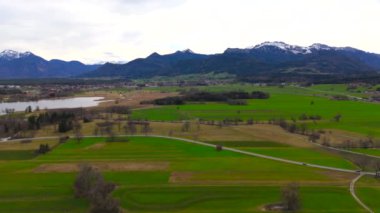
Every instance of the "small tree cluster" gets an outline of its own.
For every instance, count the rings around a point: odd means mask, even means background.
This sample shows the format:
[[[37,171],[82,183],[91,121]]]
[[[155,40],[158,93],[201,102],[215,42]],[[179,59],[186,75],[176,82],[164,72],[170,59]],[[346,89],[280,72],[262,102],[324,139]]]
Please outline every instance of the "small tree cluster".
[[[41,154],[45,154],[50,151],[50,149],[49,144],[40,144],[39,148],[36,150],[36,153]]]
[[[319,115],[308,115],[304,113],[303,114],[299,116],[299,120],[305,121],[306,120],[310,120],[317,121],[315,120],[320,120],[323,118]]]
[[[338,114],[334,116],[333,119],[335,122],[340,122],[340,121],[342,117],[342,115],[340,114]]]
[[[309,134],[309,141],[315,143],[320,139],[320,134],[316,132],[311,132],[313,133]]]

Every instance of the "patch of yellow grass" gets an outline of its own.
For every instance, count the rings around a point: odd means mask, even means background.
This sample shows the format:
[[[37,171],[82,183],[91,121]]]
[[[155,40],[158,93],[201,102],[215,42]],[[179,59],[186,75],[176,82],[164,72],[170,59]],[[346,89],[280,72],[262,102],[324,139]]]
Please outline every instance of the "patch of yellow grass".
[[[169,167],[169,162],[110,162],[106,163],[105,162],[101,163],[91,163],[90,165],[97,169],[101,171],[166,171]],[[60,163],[58,164],[43,164],[34,169],[34,172],[39,173],[47,173],[51,172],[56,173],[56,172],[61,173],[78,172],[81,164],[71,163]]]

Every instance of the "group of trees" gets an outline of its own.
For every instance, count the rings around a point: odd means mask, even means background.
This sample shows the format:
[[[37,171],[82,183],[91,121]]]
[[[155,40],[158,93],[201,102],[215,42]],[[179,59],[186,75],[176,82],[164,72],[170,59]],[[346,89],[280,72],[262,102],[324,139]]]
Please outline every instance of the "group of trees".
[[[158,99],[151,101],[144,101],[140,103],[143,104],[167,105],[184,105],[187,101],[194,102],[226,102],[230,104],[239,105],[246,105],[246,99],[267,99],[271,96],[267,93],[259,91],[255,91],[251,93],[238,91],[236,92],[208,92],[190,91],[182,92],[182,96],[174,97],[170,97]]]
[[[27,119],[28,125],[29,130],[37,130],[41,128],[42,126],[47,125],[53,125],[51,124],[57,125],[58,123],[58,132],[62,132],[60,133],[66,132],[72,129],[73,127],[73,121],[76,117],[74,113],[69,111],[55,111],[51,112],[47,111],[42,113],[30,115]]]
[[[362,148],[366,149],[373,148],[378,148],[380,144],[379,145],[379,141],[375,141],[372,137],[366,137],[368,138],[357,140],[359,141],[347,140],[343,141],[342,143],[337,146],[340,148],[348,149],[355,148]]]
[[[124,130],[126,134],[132,134],[132,135],[137,133],[138,129],[140,129],[140,133],[145,134],[147,134],[153,131],[153,130],[149,121],[145,120],[138,120],[136,121],[132,120],[128,120],[124,126]]]
[[[28,124],[24,119],[11,117],[3,117],[0,121],[0,135],[1,137],[5,137],[14,136],[22,131],[24,131],[28,129]]]
[[[150,122],[146,120],[127,120],[123,126],[122,127],[124,131],[125,134],[129,134],[131,135],[136,134],[138,131],[142,134],[147,134],[153,131],[152,127]],[[110,137],[110,138],[115,137],[116,133],[115,135],[114,127],[116,123],[111,121],[104,121],[106,122],[102,122],[95,124],[97,125],[95,129],[94,130],[94,135],[106,135]],[[117,124],[122,126],[122,123],[117,122]],[[121,130],[121,126],[120,126],[119,131]]]
[[[115,190],[116,186],[114,183],[106,182],[100,172],[95,169],[89,165],[81,165],[80,170],[78,174],[74,183],[75,196],[78,198],[83,198],[89,201],[91,205],[90,212],[93,213],[117,213],[121,212],[118,200],[112,197],[111,193]]]

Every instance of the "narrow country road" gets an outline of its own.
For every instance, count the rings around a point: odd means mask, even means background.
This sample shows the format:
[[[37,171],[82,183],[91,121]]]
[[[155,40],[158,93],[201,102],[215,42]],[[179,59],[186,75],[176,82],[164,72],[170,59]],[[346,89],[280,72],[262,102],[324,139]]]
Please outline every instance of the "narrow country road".
[[[372,213],[374,213],[374,211],[373,211],[360,200],[357,196],[355,192],[355,184],[360,178],[364,176],[364,174],[360,174],[359,176],[352,180],[352,182],[350,184],[350,192],[351,194],[358,203],[365,209],[369,212]]]

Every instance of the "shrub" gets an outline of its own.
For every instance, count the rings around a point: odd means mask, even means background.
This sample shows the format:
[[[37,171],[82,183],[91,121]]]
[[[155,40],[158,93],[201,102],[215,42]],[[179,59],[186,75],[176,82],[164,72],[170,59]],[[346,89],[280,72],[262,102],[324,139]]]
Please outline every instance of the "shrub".
[[[255,91],[251,93],[251,98],[256,99],[268,99],[270,98],[270,94],[268,93],[263,92],[259,91]]]
[[[238,100],[230,99],[226,102],[230,105],[247,105],[248,104],[246,100]]]
[[[50,151],[49,144],[40,144],[39,148],[36,150],[36,153],[40,154],[44,154]]]

